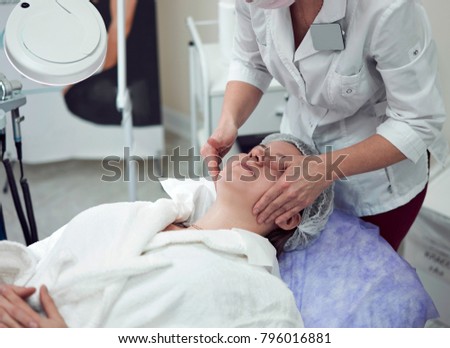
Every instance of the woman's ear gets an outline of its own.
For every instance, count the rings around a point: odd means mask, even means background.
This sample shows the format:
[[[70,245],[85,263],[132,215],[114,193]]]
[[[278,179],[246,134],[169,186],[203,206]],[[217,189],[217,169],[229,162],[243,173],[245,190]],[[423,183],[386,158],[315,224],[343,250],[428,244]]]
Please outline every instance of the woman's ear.
[[[286,231],[291,230],[299,225],[301,221],[301,216],[299,212],[298,214],[296,214],[292,217],[286,221],[284,221],[279,224],[277,224],[278,227]]]

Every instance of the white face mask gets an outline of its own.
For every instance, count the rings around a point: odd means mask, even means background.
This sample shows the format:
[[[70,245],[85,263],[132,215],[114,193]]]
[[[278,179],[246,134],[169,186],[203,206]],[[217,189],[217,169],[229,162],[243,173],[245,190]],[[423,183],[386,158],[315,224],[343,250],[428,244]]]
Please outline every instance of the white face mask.
[[[296,0],[245,0],[252,5],[265,9],[275,9],[288,7],[293,4]]]

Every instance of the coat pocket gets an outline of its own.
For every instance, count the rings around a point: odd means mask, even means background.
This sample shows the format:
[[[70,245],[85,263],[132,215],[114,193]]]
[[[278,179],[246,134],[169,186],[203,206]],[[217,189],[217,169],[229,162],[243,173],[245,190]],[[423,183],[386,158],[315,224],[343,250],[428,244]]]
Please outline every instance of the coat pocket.
[[[329,86],[329,97],[332,102],[332,108],[343,113],[343,116],[349,116],[355,114],[375,93],[380,88],[376,80],[370,73],[366,65],[363,65],[359,72],[353,75],[343,75],[337,72],[332,73]]]

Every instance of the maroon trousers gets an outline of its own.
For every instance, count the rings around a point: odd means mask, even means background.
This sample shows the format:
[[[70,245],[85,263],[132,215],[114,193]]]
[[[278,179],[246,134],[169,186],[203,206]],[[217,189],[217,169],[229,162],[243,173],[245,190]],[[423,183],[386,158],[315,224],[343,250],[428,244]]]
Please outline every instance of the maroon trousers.
[[[428,184],[419,194],[408,203],[390,211],[372,216],[361,217],[362,219],[379,227],[381,236],[391,245],[394,250],[398,250],[401,242],[406,235],[417,216],[425,198]]]

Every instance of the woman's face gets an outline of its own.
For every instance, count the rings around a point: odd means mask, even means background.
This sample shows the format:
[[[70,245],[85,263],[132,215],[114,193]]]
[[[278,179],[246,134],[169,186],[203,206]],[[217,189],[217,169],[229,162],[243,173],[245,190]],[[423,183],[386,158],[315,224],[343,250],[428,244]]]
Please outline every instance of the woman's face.
[[[300,155],[299,150],[293,145],[289,143],[280,141],[270,143],[266,146],[259,145],[254,148],[247,154],[242,153],[229,159],[220,174],[217,184],[217,191],[218,197],[225,195],[237,198],[252,210],[253,206],[266,191],[273,186],[282,175],[284,171],[282,167],[276,164],[290,159],[294,156]]]

